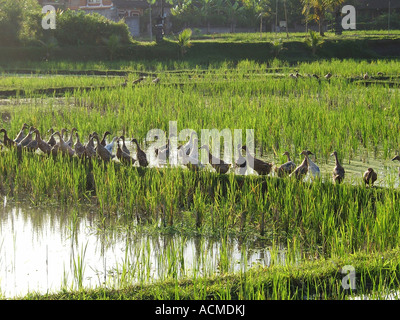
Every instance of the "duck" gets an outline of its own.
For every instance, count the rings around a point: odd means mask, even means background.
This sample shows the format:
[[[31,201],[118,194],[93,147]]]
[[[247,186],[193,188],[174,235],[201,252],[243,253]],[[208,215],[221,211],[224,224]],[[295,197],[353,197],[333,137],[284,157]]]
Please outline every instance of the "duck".
[[[96,140],[97,144],[96,151],[96,155],[105,162],[107,163],[112,159],[112,155],[111,154],[101,143],[98,135],[97,134],[93,134],[92,137],[93,140]]]
[[[391,161],[395,161],[396,160],[400,161],[400,156],[398,155],[397,155],[391,159]],[[400,166],[399,169],[398,174],[400,178]]]
[[[287,155],[287,162],[278,167],[275,167],[275,171],[280,178],[281,178],[287,175],[291,174],[296,167],[295,163],[291,160],[290,155],[288,151],[283,152],[283,156]]]
[[[105,144],[105,148],[111,155],[112,153],[112,152],[115,142],[118,138],[119,137],[114,137],[111,142],[106,145]]]
[[[312,74],[313,77],[317,79],[321,78],[316,74]]]
[[[159,148],[157,148],[155,149],[155,153],[158,159],[161,160],[165,161],[169,158],[170,146],[170,139],[167,139],[167,144]]]
[[[54,137],[53,132],[54,134],[54,130],[55,129],[51,128],[47,131],[50,132],[50,137],[48,141],[47,140],[47,144],[53,147],[57,142]]]
[[[295,74],[291,73],[289,75],[290,78],[297,79],[297,76]]]
[[[345,176],[345,169],[344,169],[339,162],[336,151],[332,151],[334,152],[330,155],[335,157],[335,166],[333,170],[333,182],[336,183],[341,183],[343,180]]]
[[[25,136],[17,145],[17,147],[26,147],[32,140],[32,136],[33,132],[35,129],[35,127],[31,126],[29,130],[28,135]]]
[[[34,131],[35,135],[35,139],[34,141],[37,141],[37,145],[38,149],[39,149],[44,153],[48,155],[50,154],[52,146],[51,146],[46,142],[43,140],[42,139],[40,133],[38,129],[35,129]],[[33,141],[26,147],[28,147],[28,149]]]
[[[80,158],[84,157],[86,154],[86,150],[85,146],[81,143],[78,132],[75,132],[76,140],[76,141],[74,145],[75,154]]]
[[[299,180],[308,173],[308,160],[309,162],[308,156],[308,152],[307,150],[303,150],[300,154],[300,155],[304,155],[304,158],[302,163],[297,167],[296,166],[295,170],[288,176],[291,177],[293,176]]]
[[[124,164],[133,165],[137,161],[134,159],[128,154],[122,150],[120,143],[121,138],[119,138],[116,140],[117,144],[117,150],[116,155],[119,161]]]
[[[1,130],[0,128],[0,133],[4,133],[4,137],[3,142],[4,145],[10,148],[11,147],[12,147],[16,146],[16,142],[8,137],[8,135],[6,129],[2,128]]]
[[[130,151],[129,150],[126,146],[125,142],[125,138],[124,135],[121,135],[120,138],[121,139],[123,144],[122,145],[122,151],[128,154],[129,155],[130,155]]]
[[[332,74],[329,72],[323,77],[328,80],[332,77]]]
[[[71,129],[70,137],[68,141],[65,142],[68,144],[68,146],[72,147],[73,145],[73,136],[75,131],[78,131],[75,127]]]
[[[194,142],[193,144],[194,138],[194,136],[198,134],[194,131],[192,131],[189,141],[185,144],[177,148],[180,149],[182,148],[182,150],[184,154],[189,155],[190,153],[192,148],[194,148]]]
[[[128,80],[126,78],[125,80],[121,85],[122,87],[126,87],[127,85]]]
[[[139,83],[144,80],[144,77],[139,77],[139,78],[133,81],[132,84],[133,85],[135,85]]]
[[[33,134],[35,134],[35,139],[32,139],[27,145],[23,147],[24,149],[30,152],[35,152],[38,148],[38,146],[37,135],[39,131],[35,129],[32,133]]]
[[[368,186],[367,185],[372,187],[374,183],[377,179],[377,173],[372,169],[374,168],[368,168],[363,175],[363,180],[366,186]]]
[[[54,134],[54,135],[58,135],[59,139],[59,141],[53,148],[58,151],[61,151],[63,155],[67,155],[71,157],[75,154],[75,152],[64,140],[60,132],[56,131]],[[58,147],[58,148],[55,147],[59,146]],[[53,154],[54,156],[54,153]]]
[[[94,158],[96,156],[96,152],[93,139],[93,135],[91,134],[89,134],[89,138],[87,143],[84,145],[85,149],[85,156],[88,158]]]
[[[363,79],[366,80],[370,78],[367,72],[363,75]]]
[[[21,129],[17,135],[17,136],[14,140],[15,143],[17,144],[21,142],[24,138],[26,136],[25,134],[25,130],[29,128],[29,125],[25,123],[24,123],[21,128]]]
[[[267,175],[271,172],[272,166],[272,164],[253,157],[250,153],[246,145],[243,145],[241,149],[246,151],[246,161],[250,167],[251,168],[255,171],[256,171],[258,175]]]
[[[381,77],[382,76],[384,75],[383,72],[378,72],[377,75]]]
[[[156,78],[153,80],[151,81],[155,84],[158,84],[160,82],[160,78],[156,77],[158,78]]]
[[[66,142],[67,137],[68,139],[67,132],[68,134],[68,129],[64,128],[62,128],[61,132],[61,136],[64,142],[65,140]]]
[[[216,171],[217,172],[221,174],[224,174],[228,172],[230,167],[231,167],[231,164],[226,163],[221,159],[214,157],[211,153],[208,145],[205,144],[201,146],[200,149],[204,149],[206,150],[208,154],[209,162],[211,165]]]
[[[320,176],[320,169],[309,157],[308,159],[308,172],[312,174],[313,178],[319,178]],[[307,150],[308,156],[310,155],[314,155],[311,151]]]
[[[238,168],[239,168],[239,174],[243,175],[246,173],[247,169],[247,165],[246,158],[242,156],[242,148],[241,144],[238,144],[237,147],[238,153],[238,157],[235,162],[235,167]]]
[[[136,144],[137,148],[137,159],[141,167],[147,167],[149,163],[147,159],[146,153],[141,149],[136,138],[135,138],[131,140],[131,142]]]
[[[109,134],[110,135],[112,134],[108,131],[106,131],[105,133],[104,131],[103,137],[100,143],[102,146],[106,146],[107,145],[106,138]],[[92,133],[97,135],[97,133],[96,132]]]

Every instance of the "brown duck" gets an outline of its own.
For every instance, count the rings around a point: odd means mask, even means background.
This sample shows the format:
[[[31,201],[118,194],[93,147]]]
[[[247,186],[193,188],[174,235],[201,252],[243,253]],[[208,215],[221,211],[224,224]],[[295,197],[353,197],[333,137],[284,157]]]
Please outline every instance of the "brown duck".
[[[17,136],[14,140],[14,141],[16,144],[20,143],[25,136],[26,136],[25,134],[25,130],[29,128],[29,125],[25,123],[24,123],[21,129],[17,135]]]
[[[93,135],[91,134],[89,134],[89,138],[88,142],[84,145],[85,149],[85,154],[87,158],[94,158],[96,156],[96,152],[93,139]]]
[[[105,133],[104,131],[103,137],[100,143],[102,146],[106,146],[107,145],[106,138],[109,134],[110,135],[112,134],[108,131],[106,131]]]
[[[247,162],[250,167],[260,175],[267,175],[271,172],[272,166],[272,164],[253,157],[248,150],[246,145],[242,146],[242,149],[246,151]]]
[[[51,146],[52,148],[57,142],[54,137],[53,132],[54,134],[54,130],[55,129],[51,128],[47,131],[50,132],[50,137],[48,141],[47,140],[47,144]]]
[[[136,160],[134,159],[128,154],[122,150],[120,143],[120,139],[117,139],[117,150],[116,155],[120,162],[124,164],[131,165],[133,165],[134,164]]]
[[[86,149],[84,145],[80,141],[78,132],[75,133],[76,139],[76,141],[74,145],[75,154],[80,158],[84,157],[86,154]]]
[[[148,162],[146,154],[140,147],[137,140],[135,138],[131,140],[131,142],[136,144],[137,148],[137,159],[139,163],[139,165],[143,167],[147,167],[149,163]]]
[[[17,147],[26,147],[33,139],[33,137],[32,136],[35,129],[35,127],[31,126],[29,130],[29,132],[27,136],[26,136],[18,143]]]
[[[133,85],[135,85],[139,83],[144,80],[144,77],[139,77],[139,78],[133,81],[132,84]]]
[[[373,186],[374,183],[377,179],[377,174],[372,168],[368,168],[366,172],[364,173],[363,178],[364,183],[369,186]]]
[[[105,162],[109,162],[112,158],[112,156],[108,150],[102,145],[99,138],[97,134],[93,134],[92,138],[97,141],[96,154],[97,156]]]
[[[341,165],[339,162],[336,151],[335,151],[330,155],[335,157],[335,166],[333,170],[333,182],[336,183],[341,183],[343,180],[345,176],[345,170]]]
[[[283,177],[288,175],[291,174],[296,167],[295,163],[291,160],[290,155],[288,151],[286,151],[282,154],[287,156],[287,162],[278,167],[275,167],[275,172],[277,173],[278,177]]]
[[[27,147],[28,148],[32,146],[30,145],[36,141],[37,143],[37,148],[41,150],[44,153],[49,155],[52,147],[46,142],[43,140],[42,139],[40,133],[38,129],[36,129],[34,130],[35,136],[35,140],[32,141]]]
[[[75,128],[76,127],[72,128],[70,135],[70,137],[68,141],[66,141],[67,145],[71,147],[72,149],[73,143],[73,137],[74,133],[78,130]]]
[[[302,163],[288,176],[291,177],[293,176],[299,180],[305,176],[308,172],[308,152],[307,150],[303,150],[300,154],[300,155],[304,155],[304,159]]]
[[[16,146],[16,142],[9,138],[7,133],[6,129],[2,128],[1,130],[0,128],[0,133],[4,133],[4,137],[3,142],[4,145],[10,148],[11,147],[12,147]]]
[[[204,145],[200,147],[200,149],[204,149],[206,150],[208,154],[209,162],[211,165],[216,171],[217,172],[221,174],[224,174],[228,172],[230,167],[231,167],[231,164],[226,163],[221,159],[214,157],[211,153],[208,145]]]
[[[122,151],[129,155],[130,155],[130,152],[125,143],[125,138],[122,134],[122,136],[120,136],[120,138],[122,141]]]

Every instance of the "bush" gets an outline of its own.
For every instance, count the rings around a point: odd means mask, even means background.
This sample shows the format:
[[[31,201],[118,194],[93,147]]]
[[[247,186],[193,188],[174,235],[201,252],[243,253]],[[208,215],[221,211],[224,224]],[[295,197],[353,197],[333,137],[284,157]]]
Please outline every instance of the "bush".
[[[104,45],[104,39],[109,39],[113,35],[119,38],[119,42],[122,44],[128,44],[131,40],[130,33],[128,27],[123,20],[117,23],[112,21],[97,13],[91,14],[87,14],[83,11],[76,11],[69,10],[57,13],[57,26],[54,32],[54,36],[60,45]]]
[[[36,38],[37,36],[41,34],[41,27],[40,23],[41,19],[41,10],[37,0],[0,0],[0,43],[5,46],[16,45],[24,41]]]

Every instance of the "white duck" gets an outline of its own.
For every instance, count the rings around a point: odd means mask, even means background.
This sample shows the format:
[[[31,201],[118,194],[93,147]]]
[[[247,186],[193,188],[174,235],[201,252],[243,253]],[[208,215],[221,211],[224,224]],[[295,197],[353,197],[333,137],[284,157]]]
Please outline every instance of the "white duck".
[[[309,173],[313,176],[314,180],[316,178],[320,178],[320,170],[318,166],[309,158],[308,159],[308,169]],[[314,155],[308,149],[307,151],[307,155]]]

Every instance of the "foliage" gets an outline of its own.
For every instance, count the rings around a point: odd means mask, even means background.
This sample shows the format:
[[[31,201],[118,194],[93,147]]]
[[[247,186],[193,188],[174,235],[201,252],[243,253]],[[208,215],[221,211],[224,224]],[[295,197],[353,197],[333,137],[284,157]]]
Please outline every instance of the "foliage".
[[[188,29],[185,29],[179,34],[178,39],[178,43],[180,50],[180,55],[182,58],[187,51],[188,49],[192,45],[191,40],[192,30],[187,28]]]
[[[315,31],[311,30],[309,30],[309,37],[307,37],[305,38],[305,42],[312,50],[313,55],[315,55],[316,51],[319,46],[321,46],[324,41],[321,38]]]
[[[60,45],[96,45],[104,43],[104,39],[109,39],[111,35],[118,36],[122,44],[126,44],[130,42],[130,35],[128,27],[123,20],[117,23],[114,22],[97,13],[91,14],[87,14],[83,11],[77,11],[68,10],[64,11],[58,12],[57,17],[57,27],[54,31],[54,34]]]
[[[39,4],[34,0],[2,0],[0,3],[0,43],[3,45],[14,45],[18,44],[22,41],[26,41],[40,35],[41,31],[40,23],[41,13]]]

